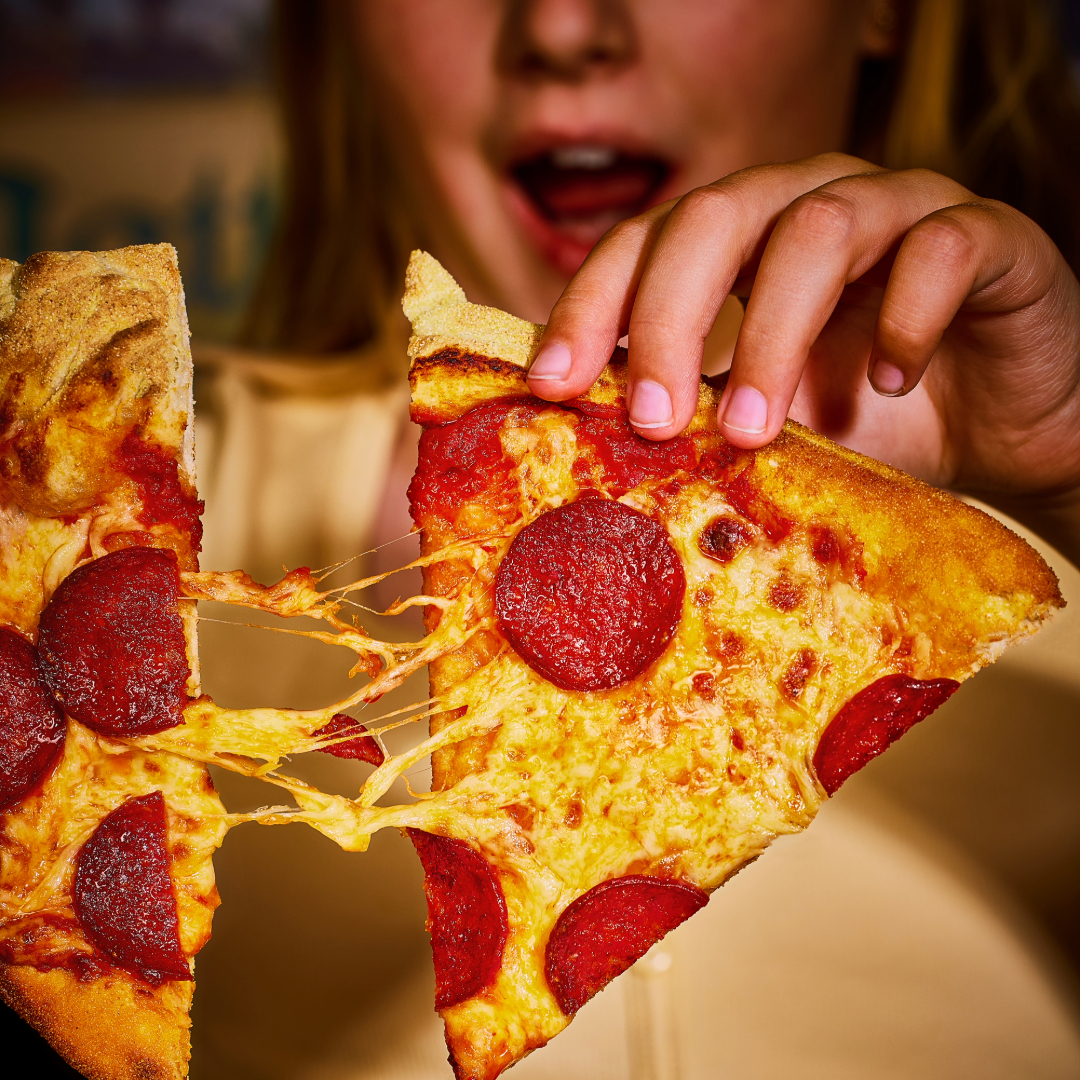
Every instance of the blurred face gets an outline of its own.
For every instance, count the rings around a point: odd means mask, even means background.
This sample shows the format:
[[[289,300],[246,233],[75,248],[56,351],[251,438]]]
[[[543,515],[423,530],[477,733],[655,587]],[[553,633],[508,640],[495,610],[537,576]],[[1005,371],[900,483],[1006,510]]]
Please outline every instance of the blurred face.
[[[409,180],[432,246],[473,298],[542,322],[567,281],[599,237],[615,222],[748,165],[787,160],[844,147],[859,59],[889,48],[873,18],[882,5],[868,0],[353,0],[359,57]]]

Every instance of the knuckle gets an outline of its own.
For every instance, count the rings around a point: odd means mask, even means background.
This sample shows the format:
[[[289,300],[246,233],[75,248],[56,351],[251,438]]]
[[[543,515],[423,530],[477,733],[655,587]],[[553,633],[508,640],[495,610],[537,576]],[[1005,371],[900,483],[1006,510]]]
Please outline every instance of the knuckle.
[[[946,264],[956,268],[967,266],[974,256],[976,246],[974,236],[961,214],[948,210],[943,210],[923,219],[915,225],[909,236],[939,264]]]
[[[915,167],[897,171],[895,175],[909,186],[914,188],[937,192],[947,200],[958,203],[974,197],[973,193],[951,178],[925,167]]]
[[[630,333],[632,339],[654,343],[671,343],[679,341],[685,334],[685,320],[680,318],[680,313],[661,306],[649,305],[640,311],[636,306],[631,316]]]
[[[612,226],[604,235],[597,246],[603,253],[613,253],[620,252],[627,248],[636,249],[654,228],[654,221],[643,215],[626,219]]]
[[[734,226],[739,218],[738,199],[730,184],[722,181],[694,189],[680,199],[677,210],[679,220],[695,224],[708,221],[713,228],[719,227],[726,228]]]
[[[856,171],[861,172],[868,164],[863,160],[840,151],[828,151],[806,159],[809,164],[823,167],[842,175]]]
[[[813,191],[796,200],[785,213],[790,227],[802,233],[828,240],[832,243],[850,241],[859,228],[859,213],[855,204],[847,194],[839,190],[826,188]]]
[[[899,304],[895,304],[882,311],[879,319],[878,332],[879,337],[895,356],[918,350],[933,336],[922,313]]]

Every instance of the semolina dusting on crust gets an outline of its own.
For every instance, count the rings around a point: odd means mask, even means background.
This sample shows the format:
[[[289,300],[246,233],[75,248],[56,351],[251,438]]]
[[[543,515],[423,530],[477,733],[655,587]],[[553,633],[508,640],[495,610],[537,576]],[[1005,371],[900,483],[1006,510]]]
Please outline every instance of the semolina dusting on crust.
[[[115,480],[110,457],[128,430],[137,425],[142,438],[176,454],[191,485],[194,481],[189,335],[175,249],[162,244],[104,252],[40,253],[20,265],[0,259],[0,490],[4,502],[41,516],[70,514],[89,507]]]
[[[515,317],[497,309],[469,303],[459,285],[439,263],[426,252],[414,251],[408,264],[403,308],[414,329],[408,345],[413,420],[422,423],[439,422],[451,413],[459,414],[476,404],[515,392],[537,349],[543,327]],[[449,366],[468,376],[448,387],[444,376]]]

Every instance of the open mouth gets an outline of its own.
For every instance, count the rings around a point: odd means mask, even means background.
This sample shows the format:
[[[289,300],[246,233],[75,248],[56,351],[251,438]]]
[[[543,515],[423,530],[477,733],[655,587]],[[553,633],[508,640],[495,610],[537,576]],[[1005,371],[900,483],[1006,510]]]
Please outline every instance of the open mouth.
[[[542,245],[545,254],[564,272],[573,273],[591,248],[613,225],[644,210],[655,201],[655,197],[671,173],[671,164],[657,157],[625,153],[610,147],[597,145],[571,145],[556,147],[514,164],[508,172],[530,210],[529,230]]]

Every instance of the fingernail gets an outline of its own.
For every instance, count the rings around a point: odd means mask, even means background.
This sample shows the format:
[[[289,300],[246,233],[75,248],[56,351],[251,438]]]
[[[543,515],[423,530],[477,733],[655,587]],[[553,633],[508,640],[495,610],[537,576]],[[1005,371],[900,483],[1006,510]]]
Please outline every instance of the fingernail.
[[[893,364],[879,360],[874,365],[870,373],[870,382],[877,392],[885,396],[897,396],[904,392],[905,377],[904,372]]]
[[[670,395],[663,386],[650,380],[642,380],[635,382],[629,412],[630,423],[635,427],[647,429],[665,427],[673,421],[673,411]]]
[[[766,428],[768,416],[768,407],[765,397],[757,390],[749,386],[740,386],[735,389],[729,399],[723,417],[723,424],[731,429],[751,434],[761,434]]]
[[[528,380],[540,380],[563,381],[570,375],[572,360],[570,351],[565,345],[558,343],[553,343],[544,347],[534,359],[528,373]]]

